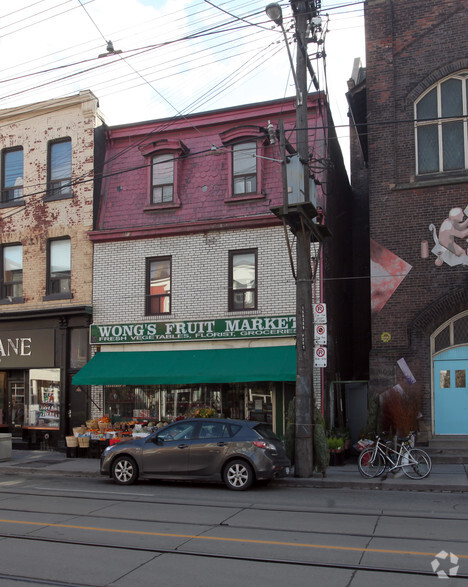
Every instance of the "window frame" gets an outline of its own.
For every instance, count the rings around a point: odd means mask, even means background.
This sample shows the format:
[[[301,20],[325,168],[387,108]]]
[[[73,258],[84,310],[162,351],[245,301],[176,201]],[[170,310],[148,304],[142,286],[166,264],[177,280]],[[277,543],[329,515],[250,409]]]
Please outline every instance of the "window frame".
[[[148,176],[148,190],[147,203],[144,209],[145,212],[155,212],[180,207],[181,203],[179,191],[180,177],[182,170],[182,160],[189,154],[190,150],[182,141],[175,139],[162,139],[150,143],[140,147],[140,152],[147,161]],[[173,192],[171,201],[163,202],[153,202],[153,163],[154,157],[170,154],[173,158]],[[165,184],[155,184],[159,186]]]
[[[176,187],[175,183],[176,175],[176,156],[174,152],[157,152],[152,155],[151,160],[151,178],[150,201],[150,206],[159,206],[167,204],[173,204],[176,197]],[[171,169],[172,181],[169,183],[154,183],[154,171],[158,164],[172,161],[172,171]],[[164,200],[164,188],[171,186],[171,200]],[[155,188],[161,188],[161,201],[154,201],[154,192]],[[155,159],[161,159],[161,161],[155,163]]]
[[[145,270],[146,274],[145,283],[145,316],[169,316],[172,312],[172,288],[173,284],[172,279],[172,256],[168,255],[162,256],[150,257],[146,259],[146,266]],[[151,295],[151,266],[153,262],[169,261],[169,293]],[[152,300],[155,298],[168,298],[169,302],[169,307],[167,312],[152,312]],[[159,302],[160,309],[164,305]]]
[[[16,242],[11,243],[6,243],[0,246],[0,304],[24,303],[23,290],[23,247],[22,243]],[[5,269],[4,251],[7,249],[14,247],[21,247],[21,282],[14,281],[5,281],[4,277]],[[7,288],[11,286],[19,285],[17,283],[21,283],[21,295],[15,296],[8,293]]]
[[[258,154],[258,145],[256,140],[247,140],[231,145],[231,169],[232,171],[230,176],[231,186],[231,193],[234,198],[241,198],[250,196],[258,193],[258,161],[259,161]],[[255,174],[249,173],[235,173],[236,161],[236,153],[242,153],[242,147],[246,147],[248,145],[254,145],[255,149]],[[237,192],[235,188],[236,184],[236,179],[242,178],[245,186],[247,182],[247,178],[254,176],[255,178],[255,189],[249,191]]]
[[[68,235],[63,237],[48,239],[47,244],[47,260],[46,283],[46,294],[43,298],[44,301],[62,299],[69,299],[74,298],[71,291],[72,269],[72,246],[71,239]],[[62,242],[68,240],[69,246],[70,259],[68,273],[68,277],[52,277],[51,273],[52,251],[52,244],[58,242]],[[61,291],[54,291],[56,282],[59,282],[63,279],[68,279],[68,289]]]
[[[45,200],[48,201],[52,200],[69,199],[73,197],[72,181],[73,173],[73,147],[71,137],[64,137],[52,140],[48,142],[47,167],[47,194]],[[52,178],[53,172],[52,159],[54,146],[66,143],[70,144],[70,177]],[[60,184],[60,186],[53,185],[55,184]]]
[[[263,172],[263,160],[268,154],[267,150],[270,143],[267,129],[256,125],[242,125],[242,126],[229,129],[220,133],[220,138],[226,150],[227,154],[228,186],[225,202],[227,204],[245,201],[266,198],[265,194]],[[256,143],[256,190],[251,192],[246,192],[238,194],[234,194],[234,146],[246,144],[249,143]]]
[[[2,149],[2,158],[1,162],[2,166],[1,181],[1,191],[0,204],[2,207],[6,207],[18,205],[24,205],[23,191],[24,187],[24,150],[22,146],[11,147],[13,148]],[[22,182],[21,186],[5,186],[6,168],[6,157],[13,152],[22,152]],[[5,198],[5,192],[13,192],[13,198]],[[19,197],[15,197],[14,191],[20,192]]]
[[[229,264],[228,262],[229,269],[228,292],[228,312],[243,312],[256,311],[258,308],[258,248],[251,248],[249,249],[237,249],[228,251],[229,257]],[[246,255],[247,254],[253,254],[254,256],[255,268],[254,266],[255,274],[255,288],[234,289],[234,258],[237,256]],[[253,291],[254,297],[253,307],[245,307],[245,294]],[[243,303],[242,308],[236,307],[234,300],[234,295],[243,292]]]
[[[468,173],[468,70],[464,70],[450,75],[443,78],[425,90],[414,102],[415,140],[415,153],[416,175],[421,178],[428,178],[442,174],[446,175],[463,174]],[[464,167],[453,169],[444,169],[444,141],[443,130],[455,122],[462,122],[463,130]],[[420,171],[419,134],[419,129],[425,128],[436,127],[437,131],[437,143],[438,169],[429,171]],[[457,116],[451,116],[443,118],[442,111],[443,107],[442,94],[442,88],[443,84],[453,79],[457,79],[461,81],[462,100],[462,114]],[[434,90],[436,91],[436,99],[437,119],[432,118],[426,119],[418,119],[418,106],[424,98]]]

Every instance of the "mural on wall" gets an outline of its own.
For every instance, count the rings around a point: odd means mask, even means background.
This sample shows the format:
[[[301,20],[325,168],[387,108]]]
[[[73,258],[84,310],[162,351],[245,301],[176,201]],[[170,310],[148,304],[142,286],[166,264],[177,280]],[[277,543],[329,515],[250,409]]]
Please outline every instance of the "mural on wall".
[[[464,211],[460,208],[452,208],[449,212],[448,217],[444,220],[440,226],[438,235],[434,224],[429,224],[429,230],[432,232],[435,244],[431,252],[437,257],[435,261],[435,266],[441,266],[445,263],[452,267],[458,265],[468,265],[468,259],[467,240],[463,243],[465,248],[462,247],[456,239],[466,239],[468,236],[468,216],[468,205]]]
[[[370,242],[371,264],[371,309],[373,313],[378,313],[384,306],[413,267],[390,251],[372,239]]]

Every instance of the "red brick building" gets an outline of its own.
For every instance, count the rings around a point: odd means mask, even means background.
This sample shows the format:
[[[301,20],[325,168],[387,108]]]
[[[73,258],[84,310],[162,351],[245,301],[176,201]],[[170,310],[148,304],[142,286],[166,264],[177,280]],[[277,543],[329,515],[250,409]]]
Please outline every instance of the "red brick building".
[[[369,392],[379,394],[393,388],[416,401],[420,396],[420,428],[429,435],[468,435],[468,241],[468,57],[467,48],[468,12],[465,0],[408,0],[368,0],[365,5],[366,45],[366,71],[355,67],[348,94],[352,124],[352,184],[364,202],[368,196],[370,238],[372,337],[369,364]]]

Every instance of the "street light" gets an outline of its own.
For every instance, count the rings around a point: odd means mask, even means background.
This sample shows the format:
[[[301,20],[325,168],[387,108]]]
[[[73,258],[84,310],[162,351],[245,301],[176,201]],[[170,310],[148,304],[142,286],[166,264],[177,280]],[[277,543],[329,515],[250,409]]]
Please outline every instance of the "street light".
[[[268,17],[276,24],[281,26],[282,24],[282,10],[280,5],[276,3],[271,3],[266,6],[265,10]]]
[[[298,107],[302,104],[302,93],[299,86],[293,61],[292,56],[290,50],[286,32],[283,25],[283,19],[282,10],[280,5],[276,3],[271,3],[266,6],[265,11],[267,15],[276,25],[280,26],[283,34],[293,76],[296,90],[296,99]]]

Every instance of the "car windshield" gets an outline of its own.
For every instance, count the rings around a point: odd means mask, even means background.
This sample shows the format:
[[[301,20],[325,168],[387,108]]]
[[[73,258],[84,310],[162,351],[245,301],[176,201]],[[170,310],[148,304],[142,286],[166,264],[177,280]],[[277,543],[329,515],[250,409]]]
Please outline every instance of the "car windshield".
[[[280,441],[279,437],[274,433],[270,427],[264,424],[259,424],[254,427],[254,429],[261,437],[265,439],[270,440]]]

